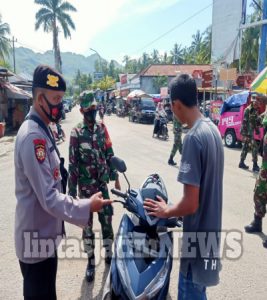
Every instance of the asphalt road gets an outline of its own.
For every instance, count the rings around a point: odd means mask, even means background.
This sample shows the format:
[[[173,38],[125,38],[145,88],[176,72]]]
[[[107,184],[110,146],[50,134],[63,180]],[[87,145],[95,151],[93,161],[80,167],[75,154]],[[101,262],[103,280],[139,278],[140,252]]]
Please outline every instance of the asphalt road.
[[[244,233],[243,227],[250,222],[253,216],[253,190],[255,182],[255,175],[250,171],[245,171],[238,168],[240,149],[225,149],[224,192],[223,217],[223,230],[235,234],[236,238],[242,237],[241,242],[231,244],[236,246],[234,250],[230,250],[224,257],[222,261],[223,265],[220,285],[207,289],[208,299],[244,299],[263,300],[267,299],[267,249],[262,248],[262,240],[265,235],[249,235]],[[178,201],[182,194],[182,185],[176,182],[179,167],[170,167],[167,163],[173,140],[172,131],[168,141],[162,141],[152,138],[152,125],[134,124],[125,119],[114,116],[104,117],[113,142],[114,152],[125,161],[128,169],[127,174],[132,187],[139,187],[147,175],[156,172],[163,176],[169,195],[173,202]],[[14,193],[14,176],[13,153],[12,150],[0,159],[0,194],[1,198],[0,205],[0,280],[1,284],[0,299],[22,299],[22,279],[14,249],[14,216],[16,201]],[[59,264],[57,280],[57,289],[58,299],[101,299],[104,282],[108,271],[102,259],[97,267],[95,281],[89,285],[84,279],[85,268],[87,263],[86,259],[65,259],[59,259]],[[177,287],[179,264],[179,259],[174,259],[168,299],[177,299]],[[67,113],[67,119],[63,121],[63,126],[68,138],[71,128],[82,119],[78,109],[74,108],[71,113]],[[73,237],[77,243],[81,243],[81,229],[67,223],[66,229],[69,237]],[[116,232],[121,218],[124,211],[120,204],[114,204],[114,231]],[[59,146],[62,155],[68,158],[68,139]],[[100,229],[96,215],[94,225],[96,230]],[[263,223],[263,229],[267,234],[267,223],[266,218]],[[252,167],[251,155],[249,154],[246,162]],[[126,183],[121,176],[122,189],[126,189]],[[179,162],[179,153],[175,159]]]

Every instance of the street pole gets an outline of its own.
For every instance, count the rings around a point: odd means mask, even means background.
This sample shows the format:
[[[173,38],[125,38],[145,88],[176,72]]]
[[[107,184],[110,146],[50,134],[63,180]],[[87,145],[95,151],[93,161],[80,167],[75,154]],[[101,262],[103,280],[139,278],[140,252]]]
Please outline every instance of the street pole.
[[[92,48],[89,49],[94,52],[98,55],[100,67],[101,74],[102,73],[104,76],[103,71],[102,62],[100,54],[98,53],[99,52]]]
[[[16,67],[15,52],[15,42],[17,42],[17,39],[14,38],[14,36],[12,37],[12,41],[13,55],[13,69],[15,74],[16,72]]]
[[[266,52],[267,34],[267,24],[263,24],[261,30],[261,41],[259,49],[259,55],[258,68],[258,72],[260,72],[264,69],[266,60]],[[264,0],[263,5],[263,15],[262,19],[265,20],[267,19],[267,0]]]

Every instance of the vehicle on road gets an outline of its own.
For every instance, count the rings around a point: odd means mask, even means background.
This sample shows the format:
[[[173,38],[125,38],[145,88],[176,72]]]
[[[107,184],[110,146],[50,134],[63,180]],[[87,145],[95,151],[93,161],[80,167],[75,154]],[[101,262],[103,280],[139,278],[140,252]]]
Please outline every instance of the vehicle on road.
[[[129,121],[140,123],[144,122],[145,123],[149,123],[153,124],[155,118],[155,114],[156,108],[153,100],[149,98],[140,98],[142,99],[135,100],[131,100],[131,109],[129,115]]]
[[[172,232],[167,230],[169,228],[182,227],[182,220],[178,218],[163,219],[155,217],[149,215],[143,206],[143,202],[146,198],[155,199],[160,195],[170,206],[166,188],[162,179],[158,174],[152,174],[147,177],[145,181],[139,189],[131,189],[129,182],[125,175],[126,167],[125,162],[114,156],[111,162],[116,169],[124,175],[128,183],[128,188],[126,193],[116,190],[110,190],[114,194],[123,200],[116,200],[113,202],[120,202],[128,212],[132,213],[131,217],[125,213],[122,218],[118,231],[115,242],[114,254],[112,258],[111,265],[104,289],[103,300],[112,299],[134,300],[139,299],[166,299],[168,291],[172,266],[173,240]]]
[[[221,111],[218,127],[219,130],[226,146],[232,149],[237,144],[241,145],[242,141],[242,136],[240,132],[242,123],[244,116],[244,112],[246,108],[250,102],[249,91],[245,91],[238,94],[233,95],[226,100],[223,105]],[[260,143],[263,137],[264,133],[262,128],[260,128],[260,134],[256,134],[254,131],[254,138]]]

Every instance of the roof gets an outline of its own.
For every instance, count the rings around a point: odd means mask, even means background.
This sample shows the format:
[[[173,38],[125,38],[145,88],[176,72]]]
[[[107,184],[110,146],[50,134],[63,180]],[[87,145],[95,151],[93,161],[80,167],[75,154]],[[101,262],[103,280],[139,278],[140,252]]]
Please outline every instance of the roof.
[[[185,73],[190,75],[196,70],[208,71],[212,69],[211,65],[201,64],[203,65],[191,64],[186,64],[182,65],[174,64],[153,64],[142,70],[137,76],[172,76],[174,77],[179,74]]]
[[[0,85],[1,87],[6,89],[7,96],[8,98],[17,99],[27,99],[32,98],[32,95],[29,93],[17,87],[6,81],[0,81]]]

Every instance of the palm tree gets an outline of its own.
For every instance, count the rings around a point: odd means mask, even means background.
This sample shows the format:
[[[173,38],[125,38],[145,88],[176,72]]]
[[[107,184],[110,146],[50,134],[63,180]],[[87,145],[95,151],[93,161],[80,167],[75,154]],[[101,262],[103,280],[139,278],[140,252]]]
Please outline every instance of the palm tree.
[[[181,43],[179,46],[176,42],[174,45],[174,46],[173,50],[171,50],[170,54],[171,52],[172,62],[175,64],[182,64],[183,62],[183,51]]]
[[[199,50],[200,51],[201,46],[202,42],[202,35],[198,29],[196,33],[196,35],[195,33],[192,37],[193,40],[191,46],[193,49],[196,54]]]
[[[76,8],[66,1],[58,0],[35,0],[36,4],[43,6],[36,14],[35,30],[38,30],[42,25],[44,32],[53,32],[53,46],[55,62],[55,68],[60,72],[62,72],[62,64],[59,45],[58,35],[61,27],[63,31],[65,38],[71,37],[70,28],[75,30],[75,26],[68,12],[75,12]]]
[[[10,42],[7,36],[10,34],[10,29],[9,24],[5,23],[2,23],[2,17],[0,13],[0,58],[4,63],[5,61],[5,57],[9,56],[10,48],[11,50]]]

